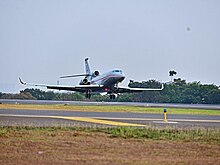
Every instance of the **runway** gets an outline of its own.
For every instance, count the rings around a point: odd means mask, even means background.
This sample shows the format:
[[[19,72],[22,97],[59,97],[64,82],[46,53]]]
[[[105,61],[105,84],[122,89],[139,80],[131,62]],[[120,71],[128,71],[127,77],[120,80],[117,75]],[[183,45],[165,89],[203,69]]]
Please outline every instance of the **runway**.
[[[168,122],[163,122],[163,114],[155,114],[137,113],[115,112],[91,112],[71,111],[35,110],[17,110],[9,109],[11,110],[2,109],[0,112],[0,126],[58,126],[62,127],[65,126],[96,127],[105,127],[124,126],[147,127],[151,126],[162,127],[166,127],[191,128],[220,128],[220,116],[213,116],[191,115],[168,115]]]
[[[105,105],[109,106],[113,105],[122,106],[133,106],[148,107],[152,107],[171,108],[182,108],[199,109],[205,109],[220,110],[220,104],[183,104],[165,103],[151,103],[133,102],[100,102],[82,101],[62,101],[44,100],[20,100],[4,99],[0,99],[0,103],[7,104],[47,104],[59,104],[78,105]]]

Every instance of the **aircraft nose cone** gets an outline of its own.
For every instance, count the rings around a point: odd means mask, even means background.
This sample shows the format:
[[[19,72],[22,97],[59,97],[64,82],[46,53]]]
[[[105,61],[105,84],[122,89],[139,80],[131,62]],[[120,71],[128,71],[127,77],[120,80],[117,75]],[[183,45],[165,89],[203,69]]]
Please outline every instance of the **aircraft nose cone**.
[[[125,78],[125,76],[120,76],[118,79],[119,82],[122,82]]]

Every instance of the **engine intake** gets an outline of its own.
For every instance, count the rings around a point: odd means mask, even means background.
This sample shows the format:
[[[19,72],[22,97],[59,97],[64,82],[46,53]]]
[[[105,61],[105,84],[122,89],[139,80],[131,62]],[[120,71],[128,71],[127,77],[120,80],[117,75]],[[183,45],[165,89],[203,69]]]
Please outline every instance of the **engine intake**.
[[[81,79],[80,85],[89,85],[90,83],[85,77],[82,81]]]
[[[96,70],[95,72],[94,70],[93,77],[99,76],[99,71]]]

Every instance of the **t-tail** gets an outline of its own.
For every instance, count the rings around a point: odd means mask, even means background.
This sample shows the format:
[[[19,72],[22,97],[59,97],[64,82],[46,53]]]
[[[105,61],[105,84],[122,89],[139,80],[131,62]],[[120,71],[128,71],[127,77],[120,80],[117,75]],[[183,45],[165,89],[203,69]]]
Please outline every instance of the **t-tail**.
[[[88,61],[88,58],[86,58],[85,61],[85,69],[86,73],[82,74],[76,74],[72,75],[62,76],[59,78],[69,78],[76,77],[85,76],[87,80],[90,80],[92,75],[91,72]]]
[[[85,67],[86,75],[88,76],[86,76],[88,80],[91,80],[92,79],[92,75],[88,61],[88,58],[86,58],[85,61]]]

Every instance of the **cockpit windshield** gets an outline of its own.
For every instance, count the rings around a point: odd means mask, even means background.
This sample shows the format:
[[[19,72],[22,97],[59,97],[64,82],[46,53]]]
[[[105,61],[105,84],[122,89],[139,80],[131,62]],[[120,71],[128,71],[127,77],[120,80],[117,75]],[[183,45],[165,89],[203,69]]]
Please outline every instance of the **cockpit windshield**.
[[[122,70],[113,70],[113,72],[120,73],[122,73]]]

